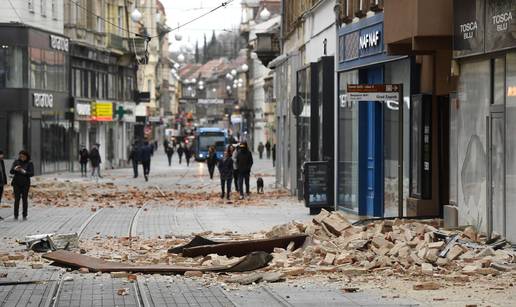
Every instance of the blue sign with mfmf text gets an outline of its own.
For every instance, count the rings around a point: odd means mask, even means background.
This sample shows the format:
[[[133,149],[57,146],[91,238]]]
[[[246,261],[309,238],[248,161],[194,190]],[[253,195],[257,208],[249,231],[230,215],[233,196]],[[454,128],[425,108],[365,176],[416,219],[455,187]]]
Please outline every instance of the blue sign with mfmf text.
[[[373,55],[379,54],[384,51],[383,30],[383,23],[379,23],[369,27],[359,30],[359,44],[358,49],[360,58]]]
[[[376,15],[362,19],[358,22],[347,25],[339,29],[339,58],[338,70],[341,71],[349,70],[389,61],[402,57],[399,56],[388,56],[385,49],[384,35],[383,12]]]

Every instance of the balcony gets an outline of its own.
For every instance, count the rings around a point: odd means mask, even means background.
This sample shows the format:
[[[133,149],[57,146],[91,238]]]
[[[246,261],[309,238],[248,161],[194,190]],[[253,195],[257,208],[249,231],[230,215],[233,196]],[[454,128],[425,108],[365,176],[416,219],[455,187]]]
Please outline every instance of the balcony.
[[[126,38],[120,36],[115,34],[110,33],[108,36],[108,48],[115,49],[122,52],[126,52],[129,51]]]
[[[257,38],[256,49],[255,51],[258,57],[264,66],[266,66],[275,58],[280,55],[280,51],[279,40],[277,34],[273,33],[256,33]]]

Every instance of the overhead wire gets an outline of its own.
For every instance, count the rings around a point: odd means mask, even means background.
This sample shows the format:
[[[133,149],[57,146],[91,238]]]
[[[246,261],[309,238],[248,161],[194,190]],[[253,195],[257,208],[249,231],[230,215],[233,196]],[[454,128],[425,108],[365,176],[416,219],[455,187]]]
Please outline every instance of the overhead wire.
[[[23,22],[23,20],[20,16],[18,12],[12,3],[11,0],[8,0],[9,3],[11,7],[20,21],[22,24]]]
[[[159,37],[159,35],[152,36],[144,35],[139,33],[133,32],[118,25],[101,16],[98,15],[94,12],[85,7],[81,4],[74,0],[69,1],[74,4],[78,7],[82,9],[89,14],[94,16],[118,29],[119,29],[128,33],[136,36],[141,37],[148,39]],[[169,32],[176,31],[214,12],[219,9],[227,6],[235,0],[229,0],[223,2],[218,6],[213,8],[205,13],[186,22],[177,26],[177,27],[169,29]]]

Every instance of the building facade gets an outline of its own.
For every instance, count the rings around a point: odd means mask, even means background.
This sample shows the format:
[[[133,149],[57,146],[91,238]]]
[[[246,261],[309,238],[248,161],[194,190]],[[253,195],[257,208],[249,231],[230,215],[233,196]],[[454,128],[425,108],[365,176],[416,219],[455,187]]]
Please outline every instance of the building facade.
[[[76,153],[81,145],[89,148],[98,143],[102,161],[101,168],[112,168],[125,166],[128,156],[129,147],[134,138],[136,104],[135,100],[137,64],[134,57],[131,45],[132,34],[127,31],[129,23],[129,13],[130,7],[126,6],[127,1],[75,1],[65,0],[64,25],[65,32],[70,38],[70,94],[75,112],[74,127],[80,136],[74,145]],[[108,24],[105,20],[113,21]]]
[[[511,117],[516,114],[515,84],[516,58],[515,22],[512,17],[516,13],[513,1],[463,1],[455,0],[453,13],[454,17],[453,32],[453,75],[458,78],[457,91],[451,94],[450,115],[450,205],[458,211],[458,224],[473,224],[489,234],[497,233],[512,241],[516,240],[516,226],[510,222],[516,218],[515,193],[515,181],[516,167],[514,151],[516,140],[511,132],[515,125]]]
[[[69,59],[69,39],[62,34],[63,12],[61,6],[63,1],[52,1],[49,6],[43,4],[38,6],[31,2],[23,1],[13,1],[0,4],[0,65],[0,146],[6,153],[8,159],[15,159],[19,150],[26,149],[31,153],[36,174],[67,170],[71,169],[70,161],[74,150],[73,143],[76,137],[73,127],[73,107],[69,99],[68,71]],[[54,32],[37,28],[38,25],[43,25]]]

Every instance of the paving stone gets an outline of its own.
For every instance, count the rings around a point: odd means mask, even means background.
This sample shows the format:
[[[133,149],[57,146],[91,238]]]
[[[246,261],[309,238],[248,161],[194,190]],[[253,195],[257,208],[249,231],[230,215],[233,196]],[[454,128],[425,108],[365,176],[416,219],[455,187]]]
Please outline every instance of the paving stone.
[[[138,306],[138,299],[135,288],[133,283],[120,279],[113,279],[108,276],[80,275],[74,275],[73,281],[63,282],[58,296],[56,300],[56,306],[76,306],[80,307],[89,306],[98,306],[102,307],[106,306]],[[129,288],[127,295],[122,296],[117,294],[117,290],[121,288]]]
[[[14,268],[12,269],[0,269],[0,272],[4,272],[8,273],[7,278],[1,280],[4,282],[11,281],[27,281],[31,280],[46,281],[45,283],[7,286],[0,287],[0,306],[43,306],[48,302],[53,291],[57,286],[57,282],[62,270],[52,269],[33,270],[28,268]]]
[[[152,306],[227,306],[235,306],[226,296],[222,290],[218,287],[205,286],[192,280],[181,277],[161,277],[152,276],[142,281],[138,281],[144,302],[147,301]]]
[[[105,208],[94,217],[85,229],[81,237],[82,238],[91,238],[99,235],[103,237],[108,236],[113,236],[117,237],[124,236],[128,236],[131,223],[138,209],[133,207],[121,207],[119,208]]]

